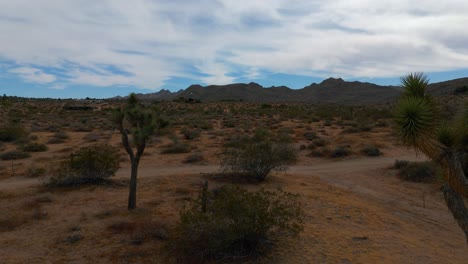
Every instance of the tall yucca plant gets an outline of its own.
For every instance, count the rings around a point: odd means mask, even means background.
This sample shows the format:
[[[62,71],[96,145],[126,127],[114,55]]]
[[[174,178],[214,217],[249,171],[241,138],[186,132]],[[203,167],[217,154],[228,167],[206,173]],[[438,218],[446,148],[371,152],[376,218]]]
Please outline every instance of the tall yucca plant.
[[[401,78],[402,85],[404,89],[403,94],[398,103],[395,112],[395,119],[397,132],[402,142],[407,145],[413,147],[418,151],[422,152],[439,164],[440,164],[444,171],[444,177],[446,182],[441,189],[443,193],[448,207],[454,217],[464,232],[468,241],[468,210],[464,204],[463,197],[468,197],[468,179],[466,174],[468,171],[468,105],[466,105],[462,113],[452,126],[446,122],[442,123],[439,119],[438,109],[433,98],[427,92],[428,79],[423,73],[414,73]]]
[[[167,122],[160,118],[158,118],[155,112],[140,104],[135,94],[133,92],[129,97],[126,104],[114,111],[114,121],[121,134],[122,143],[126,152],[129,156],[131,164],[131,173],[129,193],[128,206],[129,211],[136,208],[137,176],[139,163],[146,146],[148,140],[157,130],[166,126]],[[130,134],[132,140],[128,139]],[[132,148],[134,147],[136,151]]]

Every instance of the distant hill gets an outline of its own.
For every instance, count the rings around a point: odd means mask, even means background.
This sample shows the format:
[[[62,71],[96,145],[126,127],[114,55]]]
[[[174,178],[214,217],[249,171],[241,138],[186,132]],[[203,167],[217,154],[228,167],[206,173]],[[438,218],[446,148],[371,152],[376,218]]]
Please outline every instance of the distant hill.
[[[434,95],[439,96],[443,95],[464,94],[468,94],[468,78],[458,78],[460,79],[456,79],[437,83],[430,84],[428,87],[428,92]]]
[[[301,89],[294,89],[284,86],[275,86],[266,88],[254,82],[248,83],[239,83],[224,85],[212,85],[206,86],[196,85],[192,85],[185,89],[177,92],[171,92],[167,90],[162,90],[156,93],[144,94],[138,94],[137,96],[143,99],[160,100],[172,100],[180,98],[191,98],[205,102],[214,101],[235,101],[272,103],[277,102],[296,102],[327,103],[362,104],[377,104],[394,102],[399,96],[401,92],[401,88],[397,86],[382,86],[370,83],[357,81],[351,82],[344,81],[340,78],[329,78],[318,84],[314,83]],[[448,81],[430,84],[427,90],[432,94],[438,96],[455,94],[458,91],[465,91],[461,88],[468,86],[468,78],[462,78]]]

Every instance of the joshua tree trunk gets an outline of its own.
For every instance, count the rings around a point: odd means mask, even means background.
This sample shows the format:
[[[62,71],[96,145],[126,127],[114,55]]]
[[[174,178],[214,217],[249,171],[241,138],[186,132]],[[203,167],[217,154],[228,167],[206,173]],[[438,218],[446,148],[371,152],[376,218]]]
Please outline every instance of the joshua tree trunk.
[[[130,186],[129,191],[128,205],[128,209],[131,210],[136,208],[136,202],[137,184],[137,180],[138,168],[139,162],[135,161],[132,161],[131,170]]]
[[[468,210],[465,206],[462,196],[451,188],[449,184],[444,184],[441,189],[444,195],[445,200],[448,207],[454,217],[457,221],[459,226],[461,227],[465,234],[468,244]]]
[[[116,109],[113,114],[113,119],[121,134],[122,144],[129,157],[131,164],[131,174],[129,190],[128,209],[131,210],[136,208],[137,178],[139,162],[142,155],[145,149],[147,140],[152,136],[156,129],[164,128],[167,124],[167,122],[161,119],[156,119],[153,111],[139,104],[135,94],[133,92],[129,97],[126,105]],[[132,142],[129,141],[129,135],[132,135]],[[136,147],[136,154],[134,151],[132,147]]]

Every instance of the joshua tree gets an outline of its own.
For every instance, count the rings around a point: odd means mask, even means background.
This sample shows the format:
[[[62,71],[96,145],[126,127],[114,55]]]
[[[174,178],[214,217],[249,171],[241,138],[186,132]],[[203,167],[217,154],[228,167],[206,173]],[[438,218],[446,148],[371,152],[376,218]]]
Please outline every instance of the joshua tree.
[[[406,145],[414,147],[418,151],[422,152],[442,167],[444,172],[444,178],[445,182],[441,189],[444,195],[447,206],[458,223],[463,230],[468,240],[468,211],[465,205],[463,197],[468,197],[468,106],[466,103],[456,118],[449,123],[441,121],[440,113],[434,99],[427,93],[426,89],[428,82],[427,77],[421,73],[414,73],[401,78],[402,84],[404,88],[404,92],[397,105],[395,115],[395,119],[399,136]]]
[[[126,104],[120,108],[116,109],[114,113],[114,121],[122,136],[122,143],[130,159],[131,165],[131,174],[128,204],[128,209],[132,211],[136,206],[137,175],[140,159],[145,149],[147,141],[154,133],[158,129],[163,128],[168,123],[161,119],[156,117],[156,113],[150,109],[143,106],[139,103],[134,93],[131,93]],[[132,138],[132,142],[128,139],[130,134]],[[137,148],[135,153],[132,147]]]

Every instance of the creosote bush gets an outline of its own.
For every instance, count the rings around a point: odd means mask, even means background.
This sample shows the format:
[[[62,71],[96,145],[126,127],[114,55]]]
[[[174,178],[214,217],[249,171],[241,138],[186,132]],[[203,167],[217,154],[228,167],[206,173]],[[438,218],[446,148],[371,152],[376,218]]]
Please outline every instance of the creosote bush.
[[[0,159],[5,160],[12,160],[29,158],[31,156],[29,153],[17,150],[14,150],[10,151],[0,154]]]
[[[347,156],[351,154],[351,152],[348,146],[338,146],[333,150],[331,151],[330,156],[334,158],[343,157]]]
[[[119,168],[119,164],[120,156],[117,148],[106,144],[100,144],[82,148],[58,162],[50,171],[50,176],[45,178],[44,183],[49,187],[53,187],[76,186],[86,184],[97,184],[101,183],[110,177],[114,175]]]
[[[431,182],[437,179],[437,167],[435,163],[430,161],[418,162],[413,162],[401,163],[401,160],[398,166],[398,176],[402,179],[407,181],[416,182]]]
[[[17,140],[28,136],[28,131],[25,130],[20,124],[15,122],[11,122],[10,124],[0,127],[0,141],[8,142],[15,141]]]
[[[254,136],[237,138],[226,145],[223,155],[221,167],[226,172],[242,173],[252,177],[259,181],[263,181],[268,174],[273,170],[279,171],[283,171],[287,169],[289,164],[294,163],[297,157],[297,153],[290,143],[291,140],[287,134],[273,135],[263,130],[257,130]]]
[[[361,151],[364,155],[372,157],[379,156],[382,154],[382,153],[378,147],[371,145],[367,146],[365,146]]]
[[[43,152],[48,150],[48,148],[45,144],[35,143],[29,143],[21,147],[22,150],[26,152]]]
[[[239,187],[225,186],[209,193],[206,186],[198,198],[190,203],[188,207],[180,212],[180,222],[177,228],[176,246],[189,259],[200,262],[212,260],[228,260],[260,256],[270,248],[274,240],[281,235],[298,235],[303,228],[304,213],[300,204],[298,195],[282,191],[268,191],[264,190],[249,192]]]

